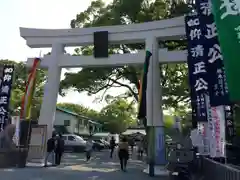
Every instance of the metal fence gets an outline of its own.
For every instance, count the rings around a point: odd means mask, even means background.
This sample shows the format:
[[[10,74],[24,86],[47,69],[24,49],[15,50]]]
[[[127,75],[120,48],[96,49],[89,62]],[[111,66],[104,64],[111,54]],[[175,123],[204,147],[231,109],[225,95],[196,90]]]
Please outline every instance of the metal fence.
[[[202,161],[202,165],[200,169],[201,172],[200,172],[203,176],[204,180],[240,180],[240,169],[238,169],[235,167],[227,164],[223,164],[207,158],[203,158]]]

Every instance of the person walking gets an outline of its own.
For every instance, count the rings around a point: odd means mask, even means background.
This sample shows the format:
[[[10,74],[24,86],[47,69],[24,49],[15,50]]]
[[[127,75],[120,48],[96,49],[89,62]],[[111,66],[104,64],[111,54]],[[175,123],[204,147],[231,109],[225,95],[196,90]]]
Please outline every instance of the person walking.
[[[114,157],[113,156],[114,151],[116,144],[114,137],[112,137],[110,141],[110,158]]]
[[[62,156],[64,152],[64,141],[62,137],[62,133],[61,135],[60,133],[56,141],[55,156],[55,163],[56,165],[60,165]]]
[[[91,154],[93,146],[93,141],[91,137],[92,136],[90,136],[87,141],[86,144],[86,161],[89,161],[91,157]]]
[[[137,141],[137,145],[138,157],[141,158],[143,157],[143,141],[144,140],[140,139]]]
[[[55,165],[55,159],[54,155],[56,140],[56,135],[54,132],[52,136],[49,140],[48,138],[47,145],[47,152],[45,157],[44,166],[45,167],[47,167],[47,163],[50,155],[52,163],[52,165]]]
[[[128,150],[129,150],[127,139],[126,137],[123,137],[121,141],[118,146],[119,150],[118,148],[118,153],[120,162],[121,168],[122,171],[126,171],[127,163],[127,162],[129,158],[129,154]]]
[[[133,137],[131,137],[129,141],[129,144],[131,148],[131,153],[133,156],[134,150],[135,141]]]

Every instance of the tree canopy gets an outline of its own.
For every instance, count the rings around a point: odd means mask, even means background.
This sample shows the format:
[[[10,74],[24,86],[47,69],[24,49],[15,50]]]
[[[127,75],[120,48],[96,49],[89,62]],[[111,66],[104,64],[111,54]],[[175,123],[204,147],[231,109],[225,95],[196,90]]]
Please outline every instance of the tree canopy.
[[[92,27],[110,25],[115,25],[137,23],[159,20],[178,16],[182,15],[188,11],[187,4],[183,1],[178,1],[178,3],[169,3],[172,1],[155,0],[151,1],[147,0],[113,0],[113,2],[107,5],[101,0],[97,0],[92,2],[90,6],[84,11],[76,15],[76,18],[71,21],[71,27],[73,28]],[[61,94],[64,95],[64,91],[71,88],[79,92],[87,91],[90,95],[102,93],[103,95],[107,95],[108,91],[107,90],[113,87],[124,87],[127,91],[119,96],[126,98],[131,97],[136,101],[138,100],[139,80],[141,78],[142,66],[132,66],[126,65],[122,67],[104,67],[98,68],[88,67],[83,69],[76,73],[66,73],[65,79],[61,82],[60,89]],[[161,81],[163,88],[163,104],[165,109],[172,107],[176,109],[180,106],[185,107],[189,107],[189,93],[188,88],[187,65],[183,63],[184,64],[164,64],[160,66],[162,81]],[[128,53],[135,50],[144,49],[144,44],[121,44],[119,45],[110,45],[109,53]],[[170,50],[181,49],[186,49],[186,40],[179,40],[177,41],[169,41],[159,42],[162,47],[166,47]],[[75,49],[75,55],[91,55],[93,47],[89,46],[87,47],[82,47]]]
[[[134,107],[133,104],[130,104],[125,100],[121,98],[117,98],[112,101],[106,106],[101,110],[100,115],[101,113],[101,118],[106,130],[112,133],[121,133],[125,131],[126,131],[127,128],[138,125],[137,124],[136,117],[136,112]]]
[[[68,110],[69,110],[76,113],[80,115],[84,115],[85,116],[93,119],[99,121],[99,116],[100,118],[99,112],[96,111],[92,109],[84,107],[83,105],[70,103],[58,103],[57,106],[58,107]]]

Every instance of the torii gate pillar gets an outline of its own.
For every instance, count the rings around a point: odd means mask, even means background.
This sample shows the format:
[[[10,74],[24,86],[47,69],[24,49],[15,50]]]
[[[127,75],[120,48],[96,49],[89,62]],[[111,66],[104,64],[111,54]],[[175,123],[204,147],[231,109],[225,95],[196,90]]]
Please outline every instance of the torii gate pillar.
[[[161,165],[164,167],[166,163],[165,148],[164,125],[163,121],[162,104],[162,91],[159,66],[160,68],[159,59],[158,46],[158,42],[156,37],[149,37],[146,41],[146,50],[152,52],[152,56],[149,65],[147,80],[147,125],[149,137],[148,141],[149,148],[148,146],[149,154],[149,164],[148,173],[153,176],[155,174],[160,174],[155,172],[160,168],[155,165]],[[167,171],[160,171],[165,173]]]
[[[56,103],[58,95],[60,81],[61,73],[61,67],[58,66],[59,55],[60,56],[64,54],[64,45],[60,44],[54,44],[52,45],[51,58],[52,56],[51,62],[49,62],[47,78],[47,81],[45,85],[44,91],[44,95],[41,107],[40,115],[39,120],[39,124],[47,125],[47,137],[49,138],[52,134],[53,124],[55,119]]]

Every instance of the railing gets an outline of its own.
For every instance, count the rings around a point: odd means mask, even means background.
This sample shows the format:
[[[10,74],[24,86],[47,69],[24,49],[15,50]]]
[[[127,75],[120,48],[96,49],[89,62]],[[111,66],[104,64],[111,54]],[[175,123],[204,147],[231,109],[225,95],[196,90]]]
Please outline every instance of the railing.
[[[202,161],[202,165],[200,169],[201,172],[200,172],[203,176],[201,177],[204,177],[204,180],[211,180],[209,179],[216,180],[240,180],[240,169],[234,168],[236,167],[231,167],[231,165],[223,164],[207,158],[203,158]]]
[[[224,164],[205,157],[196,157],[196,158],[192,167],[194,171],[192,171],[196,180],[240,180],[240,166],[236,166],[229,163],[233,163],[232,159],[233,159],[234,156],[239,161],[240,160],[239,149],[234,151],[232,150],[232,154],[230,156],[229,147],[227,154],[232,158],[228,158],[228,164]],[[167,152],[168,152],[172,149],[173,149],[175,144],[170,144],[172,145],[167,144],[166,146],[167,148]],[[239,158],[236,157],[238,156]]]

